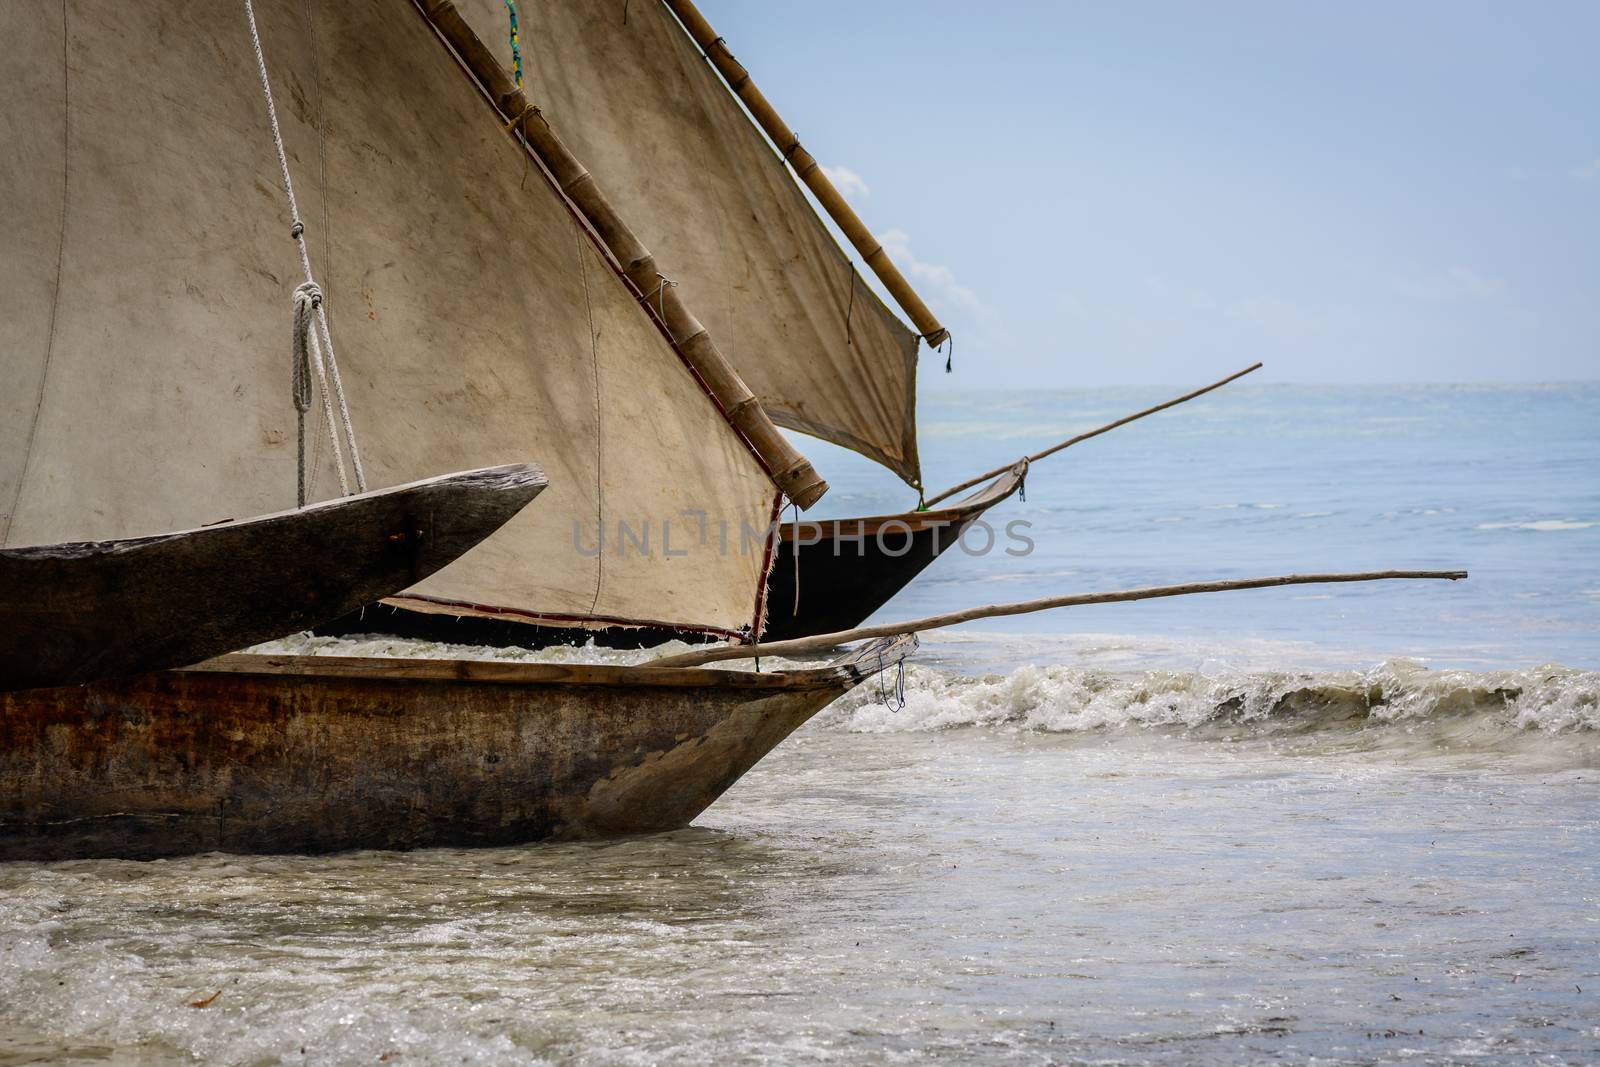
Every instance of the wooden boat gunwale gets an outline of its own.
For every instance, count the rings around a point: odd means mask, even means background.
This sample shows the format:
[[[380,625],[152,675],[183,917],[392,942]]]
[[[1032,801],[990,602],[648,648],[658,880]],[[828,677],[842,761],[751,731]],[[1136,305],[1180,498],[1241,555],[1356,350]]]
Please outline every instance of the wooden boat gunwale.
[[[105,554],[115,554],[199,535],[210,535],[343,509],[363,500],[400,495],[415,489],[455,481],[480,480],[498,475],[506,480],[506,484],[547,485],[546,475],[537,464],[515,463],[466,470],[419,479],[405,483],[310,503],[304,506],[249,516],[243,519],[225,518],[193,527],[140,536],[0,547],[0,557],[52,559],[72,559]]]
[[[520,662],[497,660],[440,659],[238,653],[217,657],[181,670],[185,672],[254,675],[292,675],[310,678],[361,678],[382,681],[474,682],[503,685],[629,687],[651,686],[804,691],[853,686],[911,653],[917,645],[915,636],[905,636],[871,642],[824,665],[763,672],[705,668],[651,667],[648,663],[640,665]]]

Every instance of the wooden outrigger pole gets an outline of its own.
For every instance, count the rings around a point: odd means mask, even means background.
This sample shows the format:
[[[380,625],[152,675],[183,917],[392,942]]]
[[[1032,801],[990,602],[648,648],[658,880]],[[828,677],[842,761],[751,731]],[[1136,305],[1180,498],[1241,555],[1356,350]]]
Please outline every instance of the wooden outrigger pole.
[[[614,208],[592,175],[567,147],[541,112],[468,25],[450,0],[413,0],[426,19],[445,40],[501,113],[508,130],[518,132],[554,178],[555,183],[605,244],[644,303],[656,314],[672,339],[730,419],[771,471],[774,481],[789,499],[804,509],[818,501],[829,487],[809,462],[784,437],[705,328],[677,294],[675,282],[660,272],[654,257]]]
[[[658,658],[647,663],[652,667],[691,667],[724,660],[802,654],[861,640],[895,634],[908,634],[982,619],[1030,613],[1064,607],[1123,602],[1206,593],[1306,584],[1344,583],[1402,579],[1460,580],[1469,577],[1466,571],[1391,570],[1375,572],[1298,574],[1139,588],[1127,590],[1075,594],[1010,603],[981,606],[913,620],[860,627],[846,631],[754,645],[719,646]]]
[[[1118,419],[1089,431],[1074,436],[1033,454],[1023,457],[1022,462],[1031,463],[1047,457],[1066,448],[1142,418],[1198,397],[1221,387],[1262,367],[1261,361],[1249,366],[1209,385]],[[1001,475],[1016,464],[1013,462],[982,473],[926,499],[922,507],[930,507],[964,490]]]
[[[930,347],[937,347],[948,338],[948,332],[911,286],[870,231],[832,183],[814,157],[801,145],[797,134],[780,116],[752,81],[751,76],[690,0],[663,0],[731,89],[752,115],[790,167],[812,193],[890,293]]]

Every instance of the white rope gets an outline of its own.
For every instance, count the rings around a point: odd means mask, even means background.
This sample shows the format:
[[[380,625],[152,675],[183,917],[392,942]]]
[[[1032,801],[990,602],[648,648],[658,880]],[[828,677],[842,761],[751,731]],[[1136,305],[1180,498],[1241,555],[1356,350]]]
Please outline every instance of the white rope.
[[[297,413],[299,440],[297,472],[297,497],[299,506],[305,506],[307,496],[306,483],[305,416],[310,407],[311,393],[310,371],[315,368],[321,389],[324,417],[329,428],[341,489],[345,496],[350,492],[337,434],[333,432],[334,418],[320,345],[312,325],[315,311],[322,303],[321,289],[314,283],[306,282],[295,288],[292,346],[292,392]]]
[[[243,1],[270,125],[292,222],[290,230],[301,260],[306,282],[295,290],[295,394],[297,410],[301,410],[302,430],[300,493],[304,504],[303,409],[299,409],[302,382],[301,359],[315,367],[322,387],[324,410],[342,490],[348,496],[350,489],[328,387],[330,375],[359,493],[366,491],[366,480],[339,370],[321,292],[315,281],[304,237],[304,225],[300,217],[270,84],[267,67],[251,0]],[[310,331],[307,309],[315,313],[317,332]]]

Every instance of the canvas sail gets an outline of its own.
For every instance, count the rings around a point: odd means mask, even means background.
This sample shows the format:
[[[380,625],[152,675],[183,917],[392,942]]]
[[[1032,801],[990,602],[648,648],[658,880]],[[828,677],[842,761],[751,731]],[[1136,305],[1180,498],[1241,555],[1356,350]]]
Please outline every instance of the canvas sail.
[[[601,181],[776,422],[860,452],[916,486],[921,482],[915,431],[916,337],[872,292],[827,230],[779,158],[660,0],[517,0],[522,60],[529,97],[552,114],[575,153]],[[507,10],[503,0],[460,0],[457,5],[479,37],[495,46],[510,68]]]
[[[551,485],[539,501],[478,548],[411,591],[419,599],[557,622],[647,621],[730,633],[753,624],[767,568],[765,531],[778,501],[770,478],[559,196],[511,138],[409,0],[258,0],[256,7],[299,201],[371,485],[384,486],[460,468],[531,459],[546,467]],[[242,4],[159,0],[0,5],[0,180],[14,228],[0,275],[0,545],[140,535],[292,507],[296,480],[295,412],[289,395],[290,294],[300,277]],[[322,426],[314,426],[316,497],[339,492]]]

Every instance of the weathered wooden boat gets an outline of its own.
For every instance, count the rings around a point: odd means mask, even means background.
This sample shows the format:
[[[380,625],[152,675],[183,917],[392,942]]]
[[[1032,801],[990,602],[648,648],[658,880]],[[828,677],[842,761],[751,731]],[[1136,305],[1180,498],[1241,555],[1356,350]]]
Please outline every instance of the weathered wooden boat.
[[[0,613],[6,636],[0,643],[0,690],[57,686],[181,666],[308,628],[417,583],[458,558],[512,518],[542,490],[547,482],[538,466],[517,464],[452,474],[319,503],[297,510],[146,537],[0,548]]]
[[[536,110],[524,107],[517,131],[421,8],[404,0],[340,3],[69,0],[63,5],[0,4],[0,121],[11,138],[0,168],[14,218],[0,283],[0,544],[119,538],[269,511],[295,478],[309,495],[339,479],[405,482],[425,473],[538,456],[551,487],[478,547],[395,597],[419,611],[479,611],[572,630],[646,624],[723,637],[760,632],[775,533],[738,552],[703,544],[621,554],[589,551],[576,534],[601,522],[657,523],[689,511],[735,530],[769,530],[784,500],[813,501],[827,486],[785,439],[667,284],[611,251],[627,230],[612,214],[603,241],[580,176],[557,174],[529,151]],[[513,684],[484,681],[497,667],[406,663],[344,664],[288,658],[22,692],[5,697],[0,756],[17,841],[57,837],[60,848],[18,844],[12,855],[164,854],[196,848],[313,848],[523,840],[679,826],[803,718],[877,665],[866,660],[774,682],[738,673],[529,667]],[[213,784],[216,827],[196,830],[194,803]],[[296,451],[297,423],[328,431],[327,448]],[[505,792],[484,786],[515,755]],[[260,817],[233,836],[239,809]],[[878,650],[889,665],[905,646]]]
[[[825,666],[763,673],[698,669],[457,661],[231,655],[191,668],[72,687],[0,695],[0,861],[104,857],[148,858],[208,851],[263,853],[501,845],[664,831],[685,826],[770,750],[832,700],[912,651],[915,637],[875,642]]]

